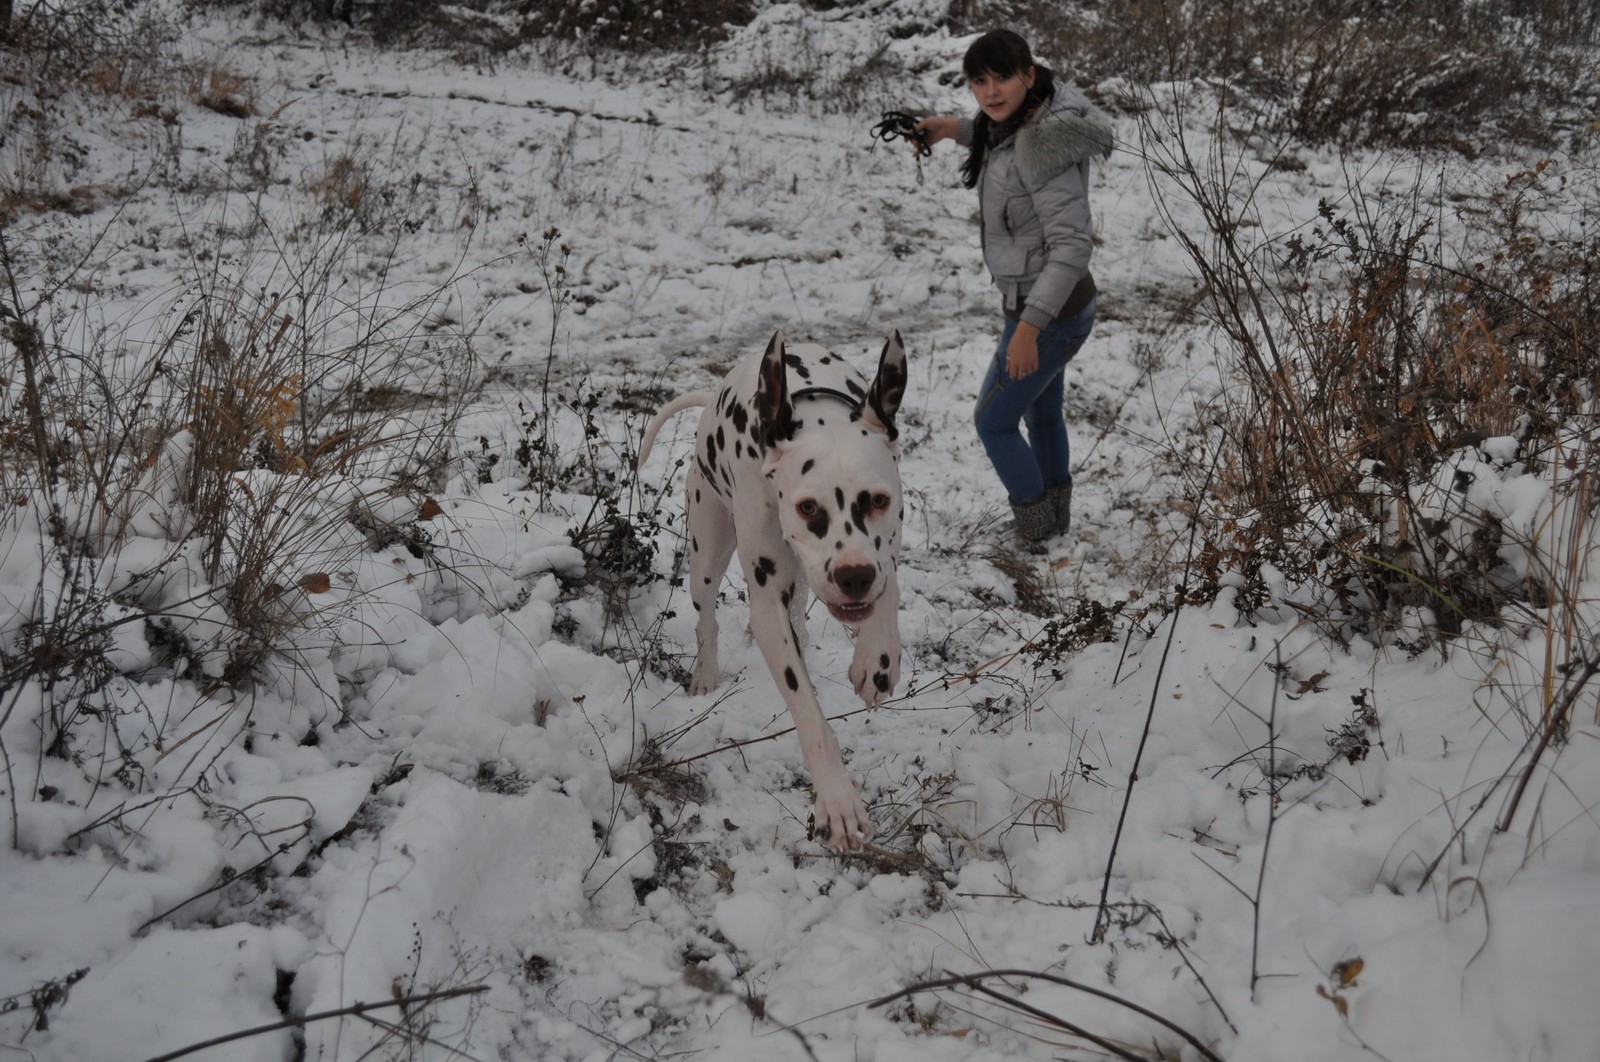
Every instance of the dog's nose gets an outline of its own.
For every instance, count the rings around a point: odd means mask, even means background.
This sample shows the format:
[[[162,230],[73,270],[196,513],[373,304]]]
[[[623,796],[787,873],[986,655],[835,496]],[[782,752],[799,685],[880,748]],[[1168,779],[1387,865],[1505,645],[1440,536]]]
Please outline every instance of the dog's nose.
[[[859,600],[865,597],[871,589],[875,581],[876,570],[873,565],[844,565],[834,569],[832,577],[834,583],[852,600]]]

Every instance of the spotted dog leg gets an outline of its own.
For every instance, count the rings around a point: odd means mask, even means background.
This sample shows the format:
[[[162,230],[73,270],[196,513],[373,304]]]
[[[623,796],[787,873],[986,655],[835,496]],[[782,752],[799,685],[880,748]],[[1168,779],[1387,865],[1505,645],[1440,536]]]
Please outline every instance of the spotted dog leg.
[[[876,708],[889,699],[898,685],[900,674],[901,642],[898,619],[899,595],[896,572],[890,571],[887,585],[872,614],[858,628],[853,659],[849,672],[853,688],[868,708]]]
[[[886,587],[871,616],[859,626],[850,676],[855,691],[871,709],[887,700],[898,686],[902,645],[898,620],[899,607],[898,564],[904,515],[903,507],[896,512],[886,542],[875,542],[875,550],[887,545],[883,553],[889,566],[885,576]],[[889,437],[891,454],[898,463],[895,417],[903,399],[907,381],[906,354],[900,334],[896,330],[884,345],[876,374],[867,394],[864,411],[866,423],[880,427]],[[862,534],[867,533],[858,509],[852,509],[852,517]]]
[[[800,586],[798,566],[775,527],[740,534],[741,544],[751,544],[748,559],[741,548],[741,560],[750,590],[751,630],[789,711],[814,790],[813,812],[818,832],[838,852],[858,850],[871,833],[870,819],[855,782],[846,770],[837,738],[825,717],[804,663],[800,628],[791,622],[790,603],[772,589]]]

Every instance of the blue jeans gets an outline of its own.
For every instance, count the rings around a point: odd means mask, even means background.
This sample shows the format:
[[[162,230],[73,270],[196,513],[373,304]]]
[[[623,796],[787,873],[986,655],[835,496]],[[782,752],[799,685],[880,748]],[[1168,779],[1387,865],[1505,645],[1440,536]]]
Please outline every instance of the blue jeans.
[[[1006,373],[1005,352],[1019,322],[1008,319],[993,360],[979,392],[974,416],[978,435],[1014,506],[1041,500],[1047,488],[1070,483],[1069,447],[1064,415],[1064,369],[1090,335],[1094,323],[1097,300],[1093,300],[1075,317],[1050,324],[1038,337],[1039,367],[1029,375],[1013,381]],[[1024,423],[1028,429],[1025,440],[1020,429]]]

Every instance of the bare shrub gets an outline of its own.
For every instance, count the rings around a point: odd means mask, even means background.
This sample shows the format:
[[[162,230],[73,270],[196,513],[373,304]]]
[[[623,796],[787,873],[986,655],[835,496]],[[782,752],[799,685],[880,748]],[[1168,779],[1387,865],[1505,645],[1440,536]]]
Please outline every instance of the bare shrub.
[[[745,24],[754,15],[757,5],[750,0],[693,0],[687,3],[665,4],[640,0],[555,0],[549,3],[521,3],[520,10],[526,19],[522,32],[525,37],[579,40],[595,45],[634,50],[694,47],[725,37],[730,26]]]
[[[287,226],[282,232],[258,217],[254,246],[197,249],[190,279],[155,318],[99,328],[54,301],[74,276],[40,287],[40,261],[0,240],[5,377],[18,383],[0,392],[0,484],[7,496],[6,531],[33,560],[37,588],[17,602],[0,643],[0,723],[26,712],[41,754],[78,763],[91,781],[141,790],[140,754],[203,735],[196,749],[244,732],[250,688],[270,659],[296,668],[303,646],[328,646],[364,590],[346,575],[358,554],[400,541],[421,557],[431,552],[429,492],[438,489],[456,452],[455,425],[486,379],[473,348],[470,322],[456,323],[439,311],[460,277],[404,297],[379,285],[352,299],[335,266],[353,256],[359,232],[344,215]],[[215,719],[183,735],[181,721],[132,708],[126,676],[168,676],[196,683]]]
[[[187,7],[191,12],[206,13],[222,10],[241,11],[292,25],[317,24],[337,24],[357,30],[384,46],[457,46],[503,48],[511,38],[505,32],[504,19],[516,5],[488,0],[470,0],[466,3],[445,5],[423,0],[386,0],[377,3],[366,0],[188,0]]]
[[[8,79],[52,99],[82,89],[129,104],[136,115],[180,97],[230,116],[241,117],[254,113],[253,89],[250,80],[216,61],[186,56],[178,46],[184,37],[181,25],[163,10],[124,0],[93,0],[70,4],[34,3],[15,16],[3,61]]]
[[[255,116],[258,105],[254,83],[219,59],[190,56],[181,49],[182,29],[164,8],[98,0],[79,4],[32,4],[16,14],[6,47],[0,51],[0,77],[15,96],[0,112],[0,220],[56,211],[77,215],[90,213],[128,193],[136,178],[114,183],[89,183],[89,141],[73,132],[89,115],[146,126],[158,137],[174,137],[182,107],[196,105],[239,120]]]
[[[1413,185],[1411,195],[1369,196],[1354,181],[1346,202],[1323,204],[1318,219],[1288,237],[1264,231],[1251,181],[1236,168],[1191,146],[1173,108],[1152,107],[1142,123],[1147,151],[1177,192],[1161,191],[1165,210],[1182,200],[1200,211],[1170,220],[1205,282],[1210,316],[1225,339],[1227,371],[1244,385],[1225,395],[1218,413],[1220,456],[1214,498],[1196,500],[1209,531],[1203,564],[1217,587],[1228,585],[1246,616],[1280,596],[1284,586],[1326,588],[1327,600],[1298,604],[1333,635],[1401,630],[1413,649],[1479,621],[1500,621],[1511,611],[1578,604],[1553,591],[1563,577],[1541,536],[1505,526],[1489,493],[1492,482],[1510,473],[1542,475],[1561,497],[1590,498],[1582,510],[1592,518],[1597,441],[1592,425],[1599,242],[1557,220],[1593,211],[1591,183],[1543,165],[1511,176],[1484,209],[1442,217],[1436,191]]]
[[[41,1],[23,5],[9,20],[6,62],[34,71],[42,81],[50,81],[64,87],[80,80],[90,82],[96,87],[118,89],[140,85],[165,63],[165,54],[177,37],[175,26],[160,14],[124,0],[87,0],[81,3],[50,3]]]
[[[963,22],[974,28],[1012,21],[1030,28],[1039,54],[1058,60],[1075,79],[1089,84],[1126,81],[1138,85],[1201,79],[1226,86],[1240,109],[1259,109],[1268,131],[1292,133],[1306,142],[1493,150],[1506,142],[1553,144],[1583,135],[1594,96],[1595,73],[1594,43],[1600,35],[1600,19],[1593,6],[1571,0],[1456,2],[1428,5],[1396,5],[1363,0],[1242,0],[1236,3],[1196,4],[1173,0],[1118,0],[1096,5],[1031,5],[1001,0],[970,5]]]
[[[190,11],[232,9],[291,24],[317,23],[343,25],[386,47],[433,47],[491,56],[533,41],[577,43],[587,48],[642,52],[698,47],[726,36],[729,27],[747,23],[759,6],[752,0],[696,0],[672,5],[635,0],[469,0],[465,3],[444,5],[427,0],[390,0],[380,3],[363,0],[189,0]]]

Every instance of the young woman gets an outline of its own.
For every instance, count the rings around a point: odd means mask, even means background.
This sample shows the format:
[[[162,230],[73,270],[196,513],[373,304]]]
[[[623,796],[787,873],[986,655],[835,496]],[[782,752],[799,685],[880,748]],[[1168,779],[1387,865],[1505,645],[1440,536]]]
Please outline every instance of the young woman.
[[[975,414],[978,435],[1009,497],[1019,536],[1031,547],[1069,529],[1071,481],[1062,371],[1090,334],[1095,319],[1096,287],[1088,268],[1092,249],[1092,221],[1087,195],[1090,159],[1109,155],[1113,144],[1110,121],[1076,90],[1058,81],[1049,68],[1036,64],[1026,40],[1003,28],[983,34],[968,48],[962,65],[979,111],[972,117],[930,117],[917,124],[930,145],[949,139],[969,149],[962,171],[965,186],[978,188],[984,260],[1001,294],[1005,322],[993,360],[980,389]]]

